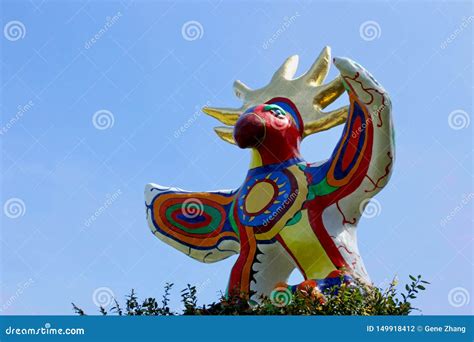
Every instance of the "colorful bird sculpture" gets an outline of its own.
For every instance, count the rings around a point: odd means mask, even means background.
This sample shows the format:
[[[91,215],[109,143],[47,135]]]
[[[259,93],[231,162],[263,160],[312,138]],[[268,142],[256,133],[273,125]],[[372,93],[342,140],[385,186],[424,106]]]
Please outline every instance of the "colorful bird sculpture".
[[[268,85],[253,91],[238,80],[234,84],[235,94],[244,101],[240,109],[204,108],[205,112],[228,126],[215,128],[216,132],[223,140],[251,150],[251,165],[239,189],[204,192],[190,192],[177,188],[148,184],[145,190],[146,213],[149,226],[156,237],[201,262],[212,263],[238,253],[236,261],[231,271],[227,291],[231,294],[245,295],[257,302],[262,295],[269,296],[275,288],[287,283],[289,276],[296,267],[304,277],[304,284],[310,284],[322,291],[331,286],[356,279],[366,283],[371,283],[359,252],[357,241],[357,226],[370,199],[386,185],[390,177],[394,160],[394,137],[390,100],[385,90],[363,67],[347,58],[334,58],[333,63],[340,73],[333,81],[323,85],[331,64],[330,49],[326,46],[308,72],[294,79],[299,57],[292,56],[278,69]],[[329,129],[340,124],[344,124],[342,135],[329,159],[314,163],[305,162],[300,153],[300,144],[303,139],[314,133]],[[336,100],[346,90],[350,105],[328,112],[323,112],[324,108]],[[299,286],[286,286],[291,291]]]

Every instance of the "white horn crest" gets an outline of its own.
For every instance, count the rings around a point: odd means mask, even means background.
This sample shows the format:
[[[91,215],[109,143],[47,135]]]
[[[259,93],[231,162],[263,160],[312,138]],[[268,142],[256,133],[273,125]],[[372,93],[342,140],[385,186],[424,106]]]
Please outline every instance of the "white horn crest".
[[[329,71],[331,60],[331,50],[329,46],[325,46],[318,57],[309,70],[305,74],[303,77],[308,84],[319,85],[323,83]]]
[[[229,143],[236,145],[236,143],[233,134],[233,128],[229,127],[217,126],[219,127],[215,127],[214,130],[219,137],[223,140]]]
[[[342,79],[339,74],[335,79],[323,85],[319,86],[316,94],[313,101],[315,106],[319,108],[323,109],[335,101],[345,90],[344,85]]]
[[[239,117],[242,112],[238,109],[225,108],[207,107],[203,107],[202,110],[205,113],[215,118],[221,122],[226,125],[233,126],[237,121]]]
[[[331,60],[331,47],[325,46],[309,70],[300,77],[294,78],[297,71],[299,57],[296,55],[290,56],[277,70],[268,84],[258,89],[252,89],[240,81],[234,81],[234,91],[237,97],[242,100],[242,105],[239,109],[227,108],[219,108],[205,107],[203,111],[228,126],[234,126],[242,113],[249,108],[261,104],[266,103],[275,98],[285,98],[291,101],[297,108],[304,123],[304,132],[302,138],[321,131],[329,129],[345,122],[347,115],[347,108],[340,108],[326,113],[322,110],[335,101],[345,90],[340,76],[329,82],[323,83],[329,71]],[[214,130],[223,140],[235,144],[232,127],[218,127]]]
[[[295,74],[297,70],[299,59],[298,55],[295,55],[288,57],[285,61],[280,67],[274,74],[272,78],[272,82],[276,80],[281,79],[291,80]]]
[[[348,114],[349,106],[345,106],[329,112],[323,113],[326,115],[319,119],[309,122],[305,122],[304,127],[304,131],[303,138],[315,133],[323,131],[328,130],[338,125],[343,124],[347,120]]]
[[[236,80],[233,85],[235,95],[240,99],[245,100],[248,96],[248,94],[252,91],[249,87],[239,80]]]

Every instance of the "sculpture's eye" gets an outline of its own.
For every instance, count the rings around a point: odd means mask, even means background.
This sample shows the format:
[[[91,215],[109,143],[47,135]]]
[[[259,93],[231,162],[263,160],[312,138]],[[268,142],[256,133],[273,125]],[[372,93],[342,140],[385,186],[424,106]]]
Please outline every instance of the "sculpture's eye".
[[[284,110],[277,106],[273,105],[274,106],[267,106],[263,109],[269,111],[275,116],[281,118],[279,117],[284,117],[286,114]]]
[[[286,115],[285,114],[281,109],[272,109],[271,111],[274,115],[278,117],[282,117]]]

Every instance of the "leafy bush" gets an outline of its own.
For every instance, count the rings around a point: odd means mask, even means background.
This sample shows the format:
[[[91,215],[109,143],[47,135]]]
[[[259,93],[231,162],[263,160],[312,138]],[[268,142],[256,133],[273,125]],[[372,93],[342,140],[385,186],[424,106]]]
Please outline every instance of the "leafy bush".
[[[145,315],[278,315],[408,315],[414,310],[420,310],[413,307],[410,301],[416,298],[419,292],[425,290],[425,284],[430,284],[419,276],[410,276],[411,282],[404,287],[404,292],[398,293],[396,280],[393,280],[385,290],[358,283],[349,285],[345,284],[334,287],[322,294],[309,289],[299,290],[295,293],[272,293],[270,298],[262,297],[259,304],[249,304],[245,296],[221,297],[219,301],[208,305],[198,306],[197,301],[197,291],[195,287],[188,284],[187,288],[181,291],[181,300],[184,305],[184,309],[181,313],[172,311],[169,307],[169,299],[173,284],[167,282],[160,306],[155,298],[146,298],[143,302],[139,300],[134,290],[127,296],[124,308],[122,308],[116,299],[113,306],[107,310],[101,306],[99,312],[103,315],[113,314],[134,316]],[[75,314],[86,315],[84,311],[72,303]]]

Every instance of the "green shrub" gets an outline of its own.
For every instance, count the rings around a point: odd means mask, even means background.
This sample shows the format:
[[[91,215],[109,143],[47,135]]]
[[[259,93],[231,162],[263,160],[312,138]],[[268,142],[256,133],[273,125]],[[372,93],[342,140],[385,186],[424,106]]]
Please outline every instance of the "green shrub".
[[[420,310],[413,307],[411,301],[416,298],[419,292],[425,290],[424,284],[430,284],[419,276],[410,276],[411,282],[404,287],[404,292],[398,293],[396,280],[392,281],[385,290],[359,283],[351,285],[345,285],[335,286],[322,295],[316,296],[309,291],[298,291],[294,294],[284,293],[284,301],[277,295],[272,294],[271,298],[262,297],[259,304],[250,304],[244,296],[237,296],[229,297],[221,296],[220,300],[209,305],[198,306],[197,301],[197,291],[195,287],[188,284],[187,288],[181,291],[181,300],[184,305],[184,309],[181,313],[172,311],[169,307],[169,299],[173,284],[167,283],[160,305],[155,298],[147,298],[142,301],[139,300],[134,290],[126,298],[125,307],[121,307],[117,300],[114,300],[114,305],[108,310],[100,306],[99,311],[102,315],[128,315],[132,316],[147,315],[279,315],[408,315],[414,310]],[[80,315],[86,315],[84,311],[72,303],[74,312]]]

